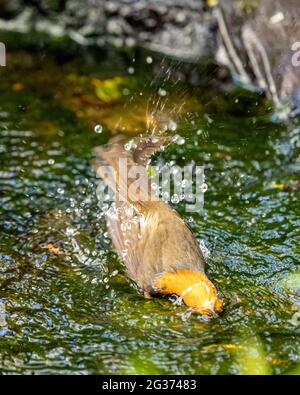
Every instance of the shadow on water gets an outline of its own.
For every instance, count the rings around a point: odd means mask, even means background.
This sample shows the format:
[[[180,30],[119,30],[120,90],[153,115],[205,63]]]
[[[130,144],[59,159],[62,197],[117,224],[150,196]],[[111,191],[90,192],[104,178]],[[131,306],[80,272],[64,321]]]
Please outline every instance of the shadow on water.
[[[177,130],[185,144],[171,144],[166,151],[155,156],[153,163],[173,161],[180,166],[192,160],[205,167],[208,188],[203,211],[191,214],[185,212],[181,203],[174,205],[190,225],[199,241],[206,246],[208,274],[218,286],[227,303],[221,318],[208,320],[194,316],[187,316],[185,306],[175,306],[165,298],[145,300],[125,277],[123,268],[112,249],[95,196],[95,176],[90,167],[91,151],[94,146],[105,143],[112,133],[136,134],[145,128],[147,103],[158,87],[152,83],[150,68],[146,85],[138,70],[134,72],[109,64],[87,66],[75,61],[58,66],[53,58],[41,59],[26,53],[8,55],[8,68],[1,70],[0,121],[0,197],[1,201],[0,244],[0,368],[2,372],[71,373],[165,373],[183,374],[282,373],[299,370],[299,255],[299,189],[288,187],[300,178],[296,167],[299,148],[299,128],[272,123],[265,101],[239,90],[225,94],[169,85],[165,88],[172,104],[183,100],[180,92],[184,89],[186,106],[178,120]],[[93,129],[99,123],[104,129]]]

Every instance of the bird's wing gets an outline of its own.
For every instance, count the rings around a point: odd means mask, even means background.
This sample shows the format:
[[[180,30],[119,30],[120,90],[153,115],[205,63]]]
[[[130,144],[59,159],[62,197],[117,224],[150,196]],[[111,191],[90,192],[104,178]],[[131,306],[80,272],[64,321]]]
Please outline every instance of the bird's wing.
[[[136,251],[139,251],[138,255],[140,260],[136,264],[136,275],[139,280],[147,289],[152,288],[155,278],[160,274],[167,271],[172,272],[180,268],[184,268],[194,271],[204,272],[204,259],[201,250],[197,241],[189,228],[175,210],[171,209],[165,202],[154,202],[150,211],[145,215],[145,219],[141,225],[141,238],[135,245]]]

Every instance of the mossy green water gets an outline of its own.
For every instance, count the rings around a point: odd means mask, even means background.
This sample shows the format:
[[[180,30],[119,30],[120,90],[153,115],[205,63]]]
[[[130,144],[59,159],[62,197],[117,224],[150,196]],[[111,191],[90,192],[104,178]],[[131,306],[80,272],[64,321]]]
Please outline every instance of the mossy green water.
[[[0,238],[0,370],[4,373],[151,373],[198,374],[275,373],[297,372],[300,355],[298,310],[299,304],[299,189],[287,187],[299,178],[299,131],[296,124],[282,125],[273,123],[267,104],[255,95],[237,91],[227,94],[169,84],[167,90],[179,119],[177,131],[186,141],[181,145],[171,144],[164,153],[157,154],[153,161],[173,161],[180,166],[192,160],[199,165],[204,165],[208,187],[203,211],[196,213],[186,213],[182,204],[175,205],[210,253],[207,259],[207,270],[226,301],[225,311],[219,318],[206,320],[198,316],[187,316],[185,306],[175,306],[166,298],[145,299],[126,278],[121,263],[113,252],[95,196],[96,180],[90,165],[93,147],[105,143],[113,133],[125,132],[132,135],[143,130],[146,106],[160,82],[153,84],[150,67],[146,66],[130,75],[118,60],[96,64],[80,59],[60,65],[55,57],[32,55],[25,53],[8,54],[8,67],[0,69],[0,197],[1,201]],[[99,91],[102,81],[112,81],[116,78],[120,81],[120,94],[106,92],[111,83],[106,83],[105,102]],[[182,90],[186,91],[187,110],[180,110]],[[100,135],[93,130],[97,122],[104,126]],[[60,249],[61,255],[48,247],[50,243]]]

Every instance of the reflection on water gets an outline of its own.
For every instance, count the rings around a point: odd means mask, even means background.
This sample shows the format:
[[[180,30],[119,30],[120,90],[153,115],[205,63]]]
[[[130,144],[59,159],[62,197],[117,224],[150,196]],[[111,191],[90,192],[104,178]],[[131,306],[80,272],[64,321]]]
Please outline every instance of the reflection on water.
[[[59,82],[57,76],[58,67],[52,59],[37,64],[26,56],[21,67],[12,57],[12,67],[2,71],[0,106],[0,197],[1,201],[0,238],[0,367],[2,372],[161,373],[280,373],[297,368],[300,353],[298,309],[299,301],[299,189],[283,187],[297,180],[298,133],[281,125],[272,123],[262,103],[240,92],[208,101],[208,94],[196,89],[184,97],[187,105],[177,123],[177,132],[185,144],[172,144],[152,161],[171,162],[181,165],[192,160],[205,167],[207,187],[203,212],[186,214],[181,203],[175,205],[192,228],[198,239],[208,250],[207,272],[221,291],[227,304],[221,318],[208,320],[185,314],[186,306],[173,305],[163,298],[145,300],[125,277],[123,269],[111,246],[95,196],[95,177],[90,167],[92,148],[107,141],[118,122],[127,134],[139,133],[146,123],[146,107],[157,86],[148,84],[142,93],[138,75],[126,80],[126,73],[120,85],[121,96],[108,84],[101,85],[102,80],[113,79],[112,70],[98,65],[94,69],[82,70],[70,63],[63,66]],[[174,86],[168,86],[171,105],[183,100]],[[105,105],[96,101],[105,93],[110,97]],[[95,125],[102,125],[101,133],[95,133]],[[115,78],[121,74],[116,65]]]

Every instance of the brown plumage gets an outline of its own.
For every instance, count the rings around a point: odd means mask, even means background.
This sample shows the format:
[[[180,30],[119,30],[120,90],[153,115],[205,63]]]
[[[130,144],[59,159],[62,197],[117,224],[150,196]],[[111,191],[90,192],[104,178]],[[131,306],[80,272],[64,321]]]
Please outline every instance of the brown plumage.
[[[106,217],[110,235],[117,252],[125,264],[128,276],[135,281],[148,297],[158,293],[165,294],[177,294],[189,306],[196,312],[210,315],[221,310],[222,302],[217,296],[217,292],[213,284],[209,281],[204,272],[204,258],[197,242],[190,229],[176,211],[167,204],[156,197],[151,188],[146,165],[151,155],[160,148],[162,141],[148,138],[135,141],[131,150],[125,150],[122,141],[114,139],[105,147],[99,147],[95,149],[96,158],[94,165],[98,173],[115,193],[115,208],[108,211]],[[138,189],[134,188],[135,176],[130,178],[130,170],[139,164],[139,176],[143,180],[142,187]],[[119,159],[127,160],[129,177],[125,180],[119,167]],[[109,169],[102,167],[109,165]]]

